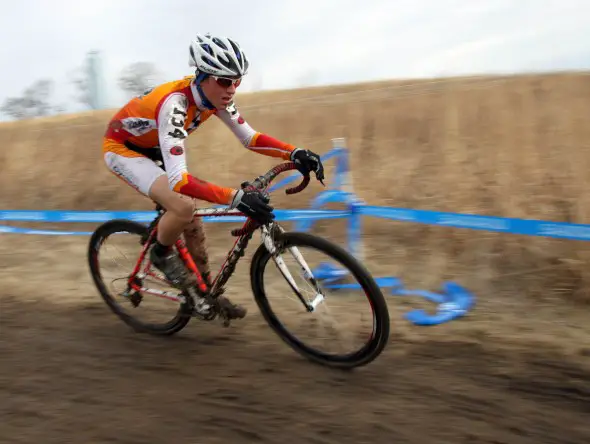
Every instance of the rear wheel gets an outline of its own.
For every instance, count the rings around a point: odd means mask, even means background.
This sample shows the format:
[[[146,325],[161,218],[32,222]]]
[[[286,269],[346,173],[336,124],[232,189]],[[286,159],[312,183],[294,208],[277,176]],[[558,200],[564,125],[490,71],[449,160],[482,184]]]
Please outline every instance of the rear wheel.
[[[88,258],[90,270],[93,280],[102,298],[114,313],[125,323],[138,331],[158,335],[172,335],[183,329],[191,319],[192,308],[190,304],[191,299],[187,296],[185,304],[169,300],[150,294],[143,294],[133,290],[129,291],[127,279],[133,270],[142,247],[141,242],[148,234],[148,228],[136,222],[127,220],[111,220],[99,226],[90,238],[88,250]],[[101,266],[101,260],[106,257],[106,246],[112,242],[127,247],[128,255],[123,254],[121,259],[114,260]],[[119,277],[112,279],[106,279],[104,275],[114,265],[117,269],[122,263],[126,263],[127,269],[119,271]],[[150,305],[156,301],[160,308],[149,313],[150,320],[143,320],[139,317],[143,314],[140,309]],[[154,281],[160,285],[164,284],[172,292],[177,292],[164,282]],[[120,252],[123,247],[117,247],[115,251]],[[157,316],[158,321],[151,320]],[[147,259],[143,259],[142,267]],[[114,288],[118,284],[119,288]]]
[[[351,368],[368,364],[381,354],[389,338],[390,322],[388,307],[380,289],[366,268],[361,264],[347,251],[325,239],[306,233],[291,232],[273,235],[273,241],[278,250],[273,255],[269,252],[263,242],[254,254],[250,268],[252,290],[257,304],[265,320],[280,338],[296,351],[314,362],[332,367]],[[324,254],[339,265],[343,275],[357,283],[338,286],[347,290],[356,289],[361,303],[353,303],[350,297],[330,291],[329,280],[319,280],[308,275],[312,268],[306,263],[318,254]],[[330,352],[321,350],[319,345],[332,347],[337,339],[342,336],[360,340],[360,344],[345,352]],[[360,335],[355,335],[350,331],[358,326],[358,322],[351,322],[351,317],[361,312],[363,308],[368,312],[367,317],[372,324],[368,332]],[[343,318],[346,325],[341,333],[334,332],[332,311],[335,305],[344,305]],[[302,334],[314,336],[308,341],[300,340],[286,325],[299,315]],[[286,296],[291,302],[269,302],[278,296]],[[283,318],[279,319],[278,311],[284,309],[287,305],[291,308]],[[295,276],[301,274],[304,278],[304,284],[298,285],[295,281]],[[287,268],[285,259],[295,258],[295,265]],[[274,263],[279,271],[275,279],[271,276],[276,267],[268,267],[269,263]],[[328,322],[321,318],[321,312],[328,312]],[[330,324],[323,335],[317,330]],[[311,295],[305,296],[307,290]],[[310,345],[314,341],[317,345]]]

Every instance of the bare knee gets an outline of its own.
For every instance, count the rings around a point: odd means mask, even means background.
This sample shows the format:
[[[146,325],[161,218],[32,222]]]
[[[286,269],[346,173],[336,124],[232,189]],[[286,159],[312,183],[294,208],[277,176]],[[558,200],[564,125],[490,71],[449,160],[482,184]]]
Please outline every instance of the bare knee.
[[[173,203],[167,210],[174,213],[175,217],[182,221],[184,223],[188,224],[192,221],[193,217],[193,212],[194,208],[193,204],[189,201],[184,199],[179,199]]]
[[[194,204],[192,199],[175,192],[169,188],[168,182],[166,176],[161,176],[155,181],[150,190],[150,197],[164,207],[168,213],[170,213],[177,219],[183,223],[187,224],[191,222],[193,218]]]

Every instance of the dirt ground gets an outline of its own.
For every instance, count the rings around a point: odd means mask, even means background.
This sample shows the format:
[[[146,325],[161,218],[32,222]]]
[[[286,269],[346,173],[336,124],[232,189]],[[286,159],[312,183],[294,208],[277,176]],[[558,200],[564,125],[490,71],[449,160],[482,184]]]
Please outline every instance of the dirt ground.
[[[393,326],[387,350],[369,366],[349,372],[326,369],[306,361],[282,343],[264,323],[249,292],[246,270],[253,248],[238,267],[227,294],[249,307],[249,317],[225,330],[217,323],[193,322],[177,336],[165,339],[134,333],[109,311],[90,282],[85,255],[87,238],[3,235],[0,250],[1,295],[0,328],[2,364],[0,374],[0,443],[229,443],[265,442],[302,443],[534,443],[585,444],[590,442],[590,329],[585,311],[559,303],[533,301],[522,295],[503,296],[478,292],[478,306],[467,318],[437,327],[414,327],[403,319],[404,310],[421,303],[415,298],[387,297]],[[229,244],[212,235],[212,259],[218,263]],[[369,265],[376,275],[385,271],[385,261],[370,257]]]

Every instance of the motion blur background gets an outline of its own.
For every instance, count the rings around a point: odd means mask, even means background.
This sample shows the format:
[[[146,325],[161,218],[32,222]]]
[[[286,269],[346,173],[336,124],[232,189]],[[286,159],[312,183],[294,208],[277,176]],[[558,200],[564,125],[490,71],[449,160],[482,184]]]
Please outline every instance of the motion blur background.
[[[0,210],[151,210],[153,205],[107,171],[101,156],[102,134],[117,108],[152,85],[190,75],[187,46],[198,31],[235,37],[250,58],[251,68],[235,96],[238,108],[255,129],[322,154],[330,151],[332,137],[347,138],[355,193],[369,204],[589,224],[590,112],[590,3],[582,0],[295,1],[227,0],[223,2],[106,0],[95,2],[24,0],[1,5],[0,143]],[[392,319],[392,339],[384,355],[357,375],[344,375],[317,368],[292,354],[265,325],[251,300],[246,264],[239,265],[230,296],[250,305],[251,316],[229,331],[197,323],[179,338],[164,342],[132,334],[104,306],[91,282],[86,263],[86,237],[0,234],[0,345],[3,349],[0,379],[0,442],[167,442],[176,438],[196,442],[318,442],[512,443],[589,442],[588,412],[590,364],[588,243],[365,218],[363,224],[366,264],[375,275],[397,275],[413,287],[435,289],[446,279],[458,281],[476,294],[478,307],[466,318],[430,329],[411,326],[401,318],[419,300],[388,297]],[[189,168],[195,176],[233,187],[275,165],[275,160],[247,152],[222,124],[212,119],[187,140]],[[208,224],[213,263],[220,264],[231,243],[228,224]],[[315,185],[293,199],[277,192],[274,202],[278,208],[305,208],[320,187]],[[340,243],[345,241],[344,221],[321,221],[313,231]],[[6,222],[10,225],[60,229],[52,224]],[[94,224],[68,224],[67,228],[92,229]]]

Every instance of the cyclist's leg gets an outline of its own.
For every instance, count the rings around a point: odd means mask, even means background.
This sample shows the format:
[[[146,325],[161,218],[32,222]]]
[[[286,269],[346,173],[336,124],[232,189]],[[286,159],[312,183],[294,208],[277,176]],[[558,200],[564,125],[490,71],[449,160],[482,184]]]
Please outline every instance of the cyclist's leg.
[[[210,271],[204,226],[202,218],[196,216],[184,230],[184,234],[188,250],[193,258],[198,269],[208,283],[210,283]]]
[[[196,200],[170,190],[166,176],[156,178],[150,190],[150,195],[152,199],[158,202],[167,209],[178,206],[175,219],[170,218],[166,221],[166,225],[161,225],[168,212],[162,217],[158,230],[168,230],[158,243],[162,242],[166,245],[174,243],[178,236],[184,231],[188,250],[194,259],[199,270],[208,280],[208,257],[205,245],[205,238],[201,218],[192,218]],[[241,305],[232,303],[227,297],[220,295],[217,300],[226,311],[230,318],[237,319],[246,317],[247,309]],[[171,279],[163,266],[159,268]],[[192,273],[190,284],[195,283]],[[155,266],[157,259],[151,256]],[[174,255],[174,259],[179,261],[178,256]],[[158,247],[157,243],[152,252]],[[182,269],[187,270],[181,263]]]
[[[169,280],[175,285],[182,288],[195,283],[195,278],[186,268],[178,256],[170,248],[192,218],[192,204],[169,188],[167,176],[164,170],[156,165],[151,159],[128,149],[123,145],[113,141],[105,140],[104,147],[104,159],[108,169],[145,196],[150,198],[164,207],[167,211],[161,219],[158,228],[157,242],[150,253],[150,258],[153,264],[164,273]]]
[[[192,202],[181,195],[170,189],[167,176],[161,176],[155,179],[149,190],[148,195],[151,199],[163,206],[167,210],[161,219],[158,228],[158,241],[167,246],[173,245],[192,219],[194,206]]]
[[[212,285],[210,271],[204,226],[202,218],[193,218],[184,231],[187,247],[194,260],[196,265],[208,284]],[[226,310],[230,318],[244,318],[247,313],[247,309],[241,305],[232,303],[226,296],[220,295],[217,300]],[[194,205],[196,201],[186,196],[181,196],[185,199],[189,199]]]
[[[109,139],[105,139],[103,147],[105,162],[109,170],[145,196],[149,197],[167,210],[159,221],[157,242],[151,252],[150,257],[153,264],[162,271],[171,282],[181,287],[195,283],[195,278],[186,268],[178,256],[172,253],[170,248],[184,229],[188,248],[191,242],[191,236],[199,232],[203,234],[202,221],[198,218],[193,218],[194,200],[173,191],[169,187],[166,172],[146,157],[128,149],[123,145]],[[208,260],[203,236],[198,236],[193,243],[193,249],[189,250],[197,265],[205,263],[208,269]],[[218,300],[226,308],[231,318],[243,318],[248,311],[243,307],[233,303],[223,296],[219,296]],[[203,267],[198,269],[203,273]]]

